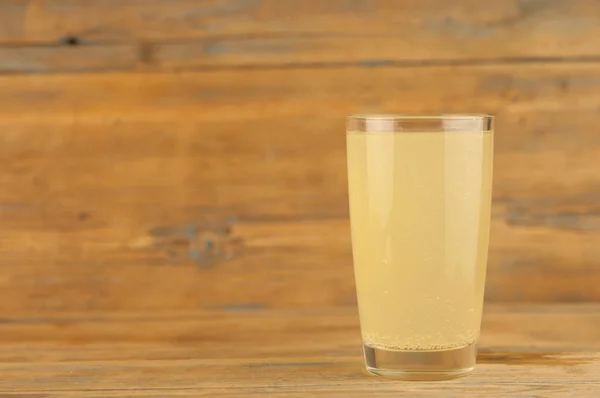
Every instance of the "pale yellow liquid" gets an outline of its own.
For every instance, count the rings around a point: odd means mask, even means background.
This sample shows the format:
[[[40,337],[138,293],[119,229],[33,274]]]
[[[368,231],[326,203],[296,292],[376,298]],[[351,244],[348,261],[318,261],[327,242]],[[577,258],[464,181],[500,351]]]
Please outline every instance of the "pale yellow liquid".
[[[476,342],[480,330],[487,256],[491,193],[493,141],[492,132],[411,133],[347,133],[350,206],[355,274],[363,340],[366,345],[387,350],[443,350],[464,347]]]

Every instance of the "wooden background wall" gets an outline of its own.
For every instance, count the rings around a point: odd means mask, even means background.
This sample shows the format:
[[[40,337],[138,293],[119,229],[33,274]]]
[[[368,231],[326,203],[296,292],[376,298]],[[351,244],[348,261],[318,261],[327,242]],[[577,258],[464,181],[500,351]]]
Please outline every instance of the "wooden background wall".
[[[159,311],[206,309],[317,308],[355,305],[349,234],[345,161],[344,115],[356,112],[490,112],[497,116],[494,198],[487,299],[495,302],[600,301],[600,2],[593,0],[326,0],[0,0],[0,314],[13,316],[48,312]]]

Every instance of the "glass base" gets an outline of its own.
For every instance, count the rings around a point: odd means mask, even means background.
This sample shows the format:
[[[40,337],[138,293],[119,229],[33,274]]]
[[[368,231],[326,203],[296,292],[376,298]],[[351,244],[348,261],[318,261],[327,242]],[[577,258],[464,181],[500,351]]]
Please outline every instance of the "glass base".
[[[426,381],[447,380],[466,376],[474,369],[476,358],[476,343],[465,347],[456,349],[433,351],[394,351],[375,348],[363,345],[366,367],[370,373],[390,378],[411,381]]]

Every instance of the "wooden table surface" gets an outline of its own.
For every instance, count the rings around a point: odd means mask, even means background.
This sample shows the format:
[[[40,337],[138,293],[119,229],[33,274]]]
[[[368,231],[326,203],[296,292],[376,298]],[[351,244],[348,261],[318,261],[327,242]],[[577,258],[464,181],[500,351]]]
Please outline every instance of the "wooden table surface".
[[[431,396],[466,396],[541,397],[554,396],[595,397],[600,395],[600,304],[488,305],[485,311],[478,364],[475,372],[466,378],[441,382],[399,382],[369,375],[364,371],[356,311],[351,309],[293,310],[266,310],[249,307],[215,311],[164,313],[134,313],[74,314],[2,319],[0,357],[1,364],[0,397],[191,397],[284,396],[288,397]]]

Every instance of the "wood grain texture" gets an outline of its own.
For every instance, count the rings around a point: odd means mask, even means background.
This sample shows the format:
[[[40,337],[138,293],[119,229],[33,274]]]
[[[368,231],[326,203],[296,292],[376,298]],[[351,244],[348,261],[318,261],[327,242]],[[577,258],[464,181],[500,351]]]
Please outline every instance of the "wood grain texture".
[[[600,387],[598,372],[600,364],[600,309],[597,304],[579,305],[496,305],[486,307],[476,373],[464,379],[434,383],[403,383],[370,376],[364,372],[357,315],[354,310],[337,309],[310,311],[235,310],[229,311],[112,314],[106,313],[92,317],[87,314],[49,314],[44,318],[7,318],[2,320],[1,370],[0,393],[11,396],[170,397],[213,396],[349,396],[396,396],[400,393],[418,397],[441,396],[557,396],[594,397]]]
[[[20,314],[24,312],[128,310],[166,311],[178,309],[213,308],[276,309],[356,306],[348,225],[347,221],[243,223],[212,229],[210,224],[193,223],[167,228],[164,234],[153,233],[157,227],[141,230],[132,218],[133,214],[115,218],[111,227],[88,231],[57,232],[53,231],[29,232],[16,230],[9,241],[4,232],[3,246],[6,252],[0,264],[3,270],[1,285],[4,299],[0,305],[3,314]],[[600,276],[592,258],[583,256],[596,250],[596,237],[583,238],[577,233],[545,232],[541,229],[507,227],[502,220],[494,220],[486,296],[491,301],[584,301],[598,299],[597,281]],[[574,257],[581,250],[581,257]]]
[[[596,397],[600,391],[600,206],[600,137],[596,132],[600,103],[600,3],[593,0],[510,0],[501,2],[421,0],[3,0],[0,7],[0,397],[236,397],[240,396],[331,397],[491,397]],[[469,378],[441,383],[400,383],[369,376],[364,372],[352,271],[347,202],[343,115],[351,113],[402,113],[483,112],[497,115],[494,197],[488,278],[477,371]]]
[[[119,45],[73,46],[20,46],[0,47],[0,73],[39,73],[51,71],[70,72],[75,72],[93,70],[125,70],[134,68],[139,64],[138,57],[139,46],[120,44]]]
[[[343,115],[357,111],[427,113],[469,109],[497,114],[493,219],[487,295],[491,301],[587,301],[600,299],[598,260],[600,182],[597,171],[600,142],[594,128],[600,106],[598,66],[571,64],[565,65],[491,66],[317,69],[268,71],[221,71],[163,74],[145,73],[13,76],[1,77],[0,122],[4,142],[0,148],[0,264],[3,268],[1,309],[6,316],[26,311],[174,310],[234,306],[289,308],[310,308],[355,305],[349,240]]]
[[[214,67],[330,65],[361,65],[365,66],[442,63],[556,61],[567,59],[599,60],[600,7],[595,0],[556,1],[548,0],[516,0],[488,3],[472,0],[448,2],[437,0],[348,0],[323,2],[318,0],[218,0],[204,1],[182,0],[107,0],[97,1],[51,0],[13,0],[0,3],[0,72],[61,72],[87,70],[152,69],[180,69]],[[26,47],[15,50],[14,45]]]
[[[125,363],[92,362],[87,364],[57,363],[2,366],[5,383],[11,383],[15,388],[1,389],[2,393],[37,394],[43,393],[43,397],[73,396],[108,397],[194,397],[198,396],[237,397],[241,396],[346,397],[361,397],[366,395],[378,397],[396,397],[400,393],[421,397],[443,396],[448,397],[479,396],[499,396],[530,397],[534,396],[557,397],[569,395],[580,397],[595,397],[600,386],[597,378],[600,356],[598,352],[586,354],[552,354],[541,356],[540,362],[526,365],[496,363],[495,358],[488,361],[484,355],[477,371],[466,379],[440,383],[402,383],[374,378],[362,370],[361,358],[355,357],[323,361],[318,358],[292,358],[296,362],[278,361],[267,362],[230,360],[214,361],[199,360],[183,361],[133,361]],[[518,358],[522,355],[501,354],[500,358]]]

